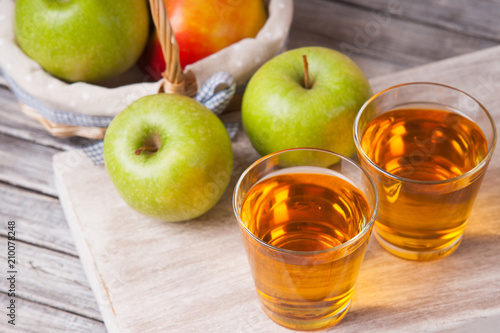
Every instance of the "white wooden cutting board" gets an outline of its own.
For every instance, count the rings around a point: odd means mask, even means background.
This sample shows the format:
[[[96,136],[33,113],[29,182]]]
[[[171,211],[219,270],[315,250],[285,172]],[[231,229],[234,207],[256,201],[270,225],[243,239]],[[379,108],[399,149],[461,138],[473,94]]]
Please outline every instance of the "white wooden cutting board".
[[[53,161],[58,193],[85,269],[109,332],[290,332],[268,319],[260,309],[238,228],[231,206],[231,196],[236,180],[244,169],[258,157],[244,134],[240,133],[234,143],[235,169],[231,184],[220,202],[207,214],[195,220],[181,223],[162,223],[140,215],[127,206],[119,197],[102,166],[95,166],[77,151],[55,154]],[[388,254],[372,238],[360,273],[352,306],[345,320],[331,330],[337,332],[375,332],[442,331],[447,332],[494,331],[500,327],[500,151],[497,151],[492,160],[469,221],[462,244],[454,254],[443,260],[419,263],[402,260]],[[429,81],[445,83],[462,89],[477,97],[491,112],[496,122],[500,125],[500,46],[490,49],[371,80],[375,92],[395,84],[413,81]]]

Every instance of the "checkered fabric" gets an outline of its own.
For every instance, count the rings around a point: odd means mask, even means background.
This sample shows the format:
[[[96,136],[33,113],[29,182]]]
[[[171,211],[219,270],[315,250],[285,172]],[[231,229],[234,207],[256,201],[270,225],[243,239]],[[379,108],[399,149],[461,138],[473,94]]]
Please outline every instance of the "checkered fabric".
[[[104,164],[103,151],[103,141],[101,140],[94,144],[81,148],[79,149],[83,152],[91,159],[95,166],[96,165],[102,165]]]
[[[1,67],[0,69],[2,74],[17,99],[24,104],[34,109],[44,117],[49,120],[60,124],[77,126],[98,127],[107,127],[114,117],[84,115],[71,112],[53,109],[40,102],[18,86],[7,74]],[[236,84],[232,76],[226,72],[216,72],[203,85],[195,98],[199,102],[203,104],[208,108],[218,115],[225,109],[232,98],[236,90]],[[103,156],[103,142],[101,141],[81,149],[96,165],[104,163]],[[236,135],[238,130],[238,123],[225,123],[226,128],[232,140]]]
[[[45,118],[53,122],[64,125],[68,125],[90,127],[107,127],[110,123],[113,117],[101,116],[92,116],[54,109],[49,107],[37,100],[28,93],[19,87],[11,77],[0,67],[0,71],[7,82],[11,90],[14,94],[17,100],[34,109]]]
[[[229,73],[220,71],[213,74],[213,76],[208,80],[206,82],[200,90],[195,98],[195,100],[201,103],[218,115],[226,108],[236,90],[236,84],[233,78]]]

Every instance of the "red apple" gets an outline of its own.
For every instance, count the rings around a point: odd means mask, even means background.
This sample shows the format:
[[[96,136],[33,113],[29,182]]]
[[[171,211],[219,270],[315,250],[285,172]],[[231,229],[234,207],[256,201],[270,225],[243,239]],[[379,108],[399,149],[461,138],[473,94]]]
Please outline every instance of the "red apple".
[[[266,22],[267,16],[264,0],[164,0],[168,16],[179,46],[179,55],[182,68],[214,53],[244,38],[254,38]],[[161,78],[161,74],[165,69],[165,63],[157,34],[153,33],[144,52],[138,64],[140,68],[157,80]]]
[[[156,30],[154,30],[149,39],[146,46],[144,51],[137,63],[140,69],[150,76],[156,81],[162,77],[161,74],[165,71],[166,65],[164,59],[163,54]]]

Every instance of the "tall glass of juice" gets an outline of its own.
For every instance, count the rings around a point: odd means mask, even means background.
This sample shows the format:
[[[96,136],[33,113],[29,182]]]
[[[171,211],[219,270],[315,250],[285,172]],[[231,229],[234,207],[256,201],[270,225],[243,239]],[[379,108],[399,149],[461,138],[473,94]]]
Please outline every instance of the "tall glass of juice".
[[[356,280],[369,238],[377,209],[377,194],[372,181],[358,165],[341,155],[318,149],[297,148],[276,153],[264,157],[253,164],[243,173],[236,186],[233,198],[233,208],[239,224],[258,295],[265,313],[278,324],[289,328],[301,330],[314,330],[334,325],[344,317],[349,307]]]

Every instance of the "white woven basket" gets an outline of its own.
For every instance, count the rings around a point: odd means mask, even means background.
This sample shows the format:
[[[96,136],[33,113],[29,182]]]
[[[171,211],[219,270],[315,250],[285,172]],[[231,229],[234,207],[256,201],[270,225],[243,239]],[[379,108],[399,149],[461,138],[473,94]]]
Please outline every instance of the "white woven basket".
[[[16,42],[14,32],[14,18],[15,0],[0,0],[0,69],[19,101],[23,111],[30,116],[40,121],[51,134],[62,137],[75,135],[95,139],[102,139],[107,125],[112,118],[134,101],[143,96],[158,93],[165,85],[165,81],[151,82],[140,82],[122,85],[112,88],[81,82],[69,84],[54,77],[43,70],[40,65],[23,53]],[[212,55],[186,67],[179,75],[187,79],[182,90],[188,95],[192,95],[214,74],[221,71],[230,73],[240,88],[244,86],[253,73],[265,62],[283,50],[285,46],[293,14],[293,0],[268,0],[268,18],[264,26],[255,38],[244,39]],[[42,115],[42,110],[54,111],[59,115],[55,119]],[[164,10],[163,1],[151,1],[153,13],[153,3],[160,3]],[[114,80],[125,80],[126,76],[121,75]]]

